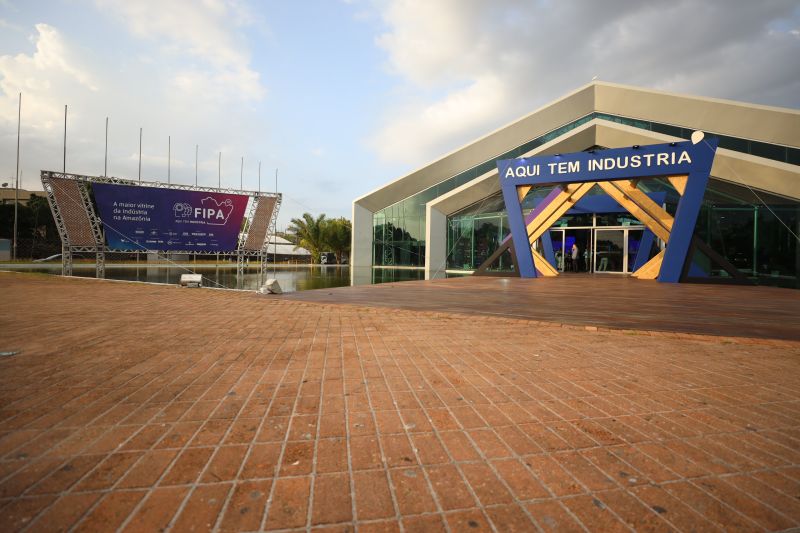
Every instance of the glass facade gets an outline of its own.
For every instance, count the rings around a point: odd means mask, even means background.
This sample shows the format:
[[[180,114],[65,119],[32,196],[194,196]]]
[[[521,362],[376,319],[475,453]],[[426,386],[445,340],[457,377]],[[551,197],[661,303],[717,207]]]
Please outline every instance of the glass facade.
[[[762,192],[757,195],[748,188],[712,178],[707,188],[694,233],[750,280],[760,284],[800,288],[800,252],[795,234],[800,234],[800,203]],[[480,204],[473,205],[448,218],[447,265],[448,270],[475,270],[498,248],[509,231],[504,209],[493,210],[503,197],[498,193],[482,204],[491,208],[492,212],[480,209]],[[640,222],[630,214],[621,212],[592,214],[576,213],[561,218],[551,227],[555,230],[582,227],[595,228],[596,235],[592,247],[598,250],[598,256],[597,271],[631,272],[641,237]],[[694,258],[695,268],[689,273],[692,278],[724,278],[730,275],[720,266],[698,251]],[[648,192],[666,191],[666,210],[674,216],[679,195],[665,179],[641,180],[640,186]],[[603,227],[631,228],[628,232],[627,269],[622,266],[623,256],[620,235]],[[510,255],[505,253],[505,260],[492,265],[490,270],[513,271]],[[562,239],[551,232],[552,244],[558,260]],[[536,198],[546,195],[550,189],[544,187],[532,193]],[[659,250],[655,246],[649,252],[650,258]]]
[[[695,234],[750,278],[761,283],[797,287],[800,258],[793,233],[799,233],[800,203],[759,192],[762,202],[748,188],[713,179],[707,191]],[[518,157],[594,119],[600,119],[687,139],[691,136],[692,130],[671,125],[599,113],[592,113],[504,153],[377,212],[373,215],[373,266],[378,267],[409,267],[423,270],[425,262],[425,207],[428,202],[496,168],[496,160]],[[509,232],[502,195],[497,193],[447,219],[447,268],[453,272],[475,270],[494,252]],[[800,149],[713,134],[720,138],[720,147],[792,164],[800,165]],[[596,218],[596,226],[629,226],[640,224],[629,213],[600,213]],[[673,212],[679,196],[666,181],[648,179],[649,189],[669,191],[667,210]],[[592,226],[590,214],[565,216],[553,226]],[[714,277],[727,275],[723,271],[698,256],[695,272]],[[541,186],[530,192],[523,202],[523,210],[530,209],[551,190]],[[491,268],[503,271],[514,268],[507,251]],[[597,188],[589,194],[604,194]]]

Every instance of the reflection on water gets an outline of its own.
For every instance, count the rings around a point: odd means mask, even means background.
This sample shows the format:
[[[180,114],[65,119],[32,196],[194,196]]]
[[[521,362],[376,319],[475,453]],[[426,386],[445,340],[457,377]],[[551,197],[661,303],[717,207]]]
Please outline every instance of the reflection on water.
[[[372,270],[372,283],[376,284],[380,283],[404,281],[421,280],[425,280],[425,274],[424,270],[420,269],[384,268],[377,268]]]
[[[275,270],[271,267],[266,270],[262,279],[258,268],[250,268],[246,269],[240,283],[237,283],[236,268],[230,265],[218,266],[202,266],[188,265],[184,268],[176,266],[168,268],[164,266],[106,265],[105,277],[109,279],[170,284],[178,284],[181,274],[195,273],[203,275],[203,286],[247,290],[258,290],[266,279],[272,278],[277,279],[284,292],[336,287],[350,285],[350,275],[348,266],[278,266]],[[73,268],[73,275],[83,277],[95,277],[95,266],[75,264]],[[61,264],[55,265],[39,266],[24,270],[30,272],[38,272],[54,274],[61,274]]]

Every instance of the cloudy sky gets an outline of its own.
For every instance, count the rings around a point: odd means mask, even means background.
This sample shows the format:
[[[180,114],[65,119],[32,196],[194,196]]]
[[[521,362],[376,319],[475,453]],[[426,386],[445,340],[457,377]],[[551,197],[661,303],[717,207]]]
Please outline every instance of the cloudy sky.
[[[575,1],[559,0],[273,0],[0,0],[0,182],[14,175],[18,94],[22,92],[22,187],[39,189],[39,169],[61,169],[64,104],[69,104],[67,171],[98,175],[103,173],[105,119],[109,116],[109,175],[137,177],[139,128],[143,129],[142,179],[167,179],[168,136],[172,139],[171,180],[191,184],[195,178],[195,145],[199,145],[199,183],[217,185],[218,153],[222,152],[222,185],[238,188],[243,156],[245,189],[258,187],[258,160],[262,165],[262,189],[273,190],[276,167],[284,200],[279,226],[305,211],[348,217],[353,199],[598,77],[606,81],[779,106],[800,107],[800,3],[796,0]]]

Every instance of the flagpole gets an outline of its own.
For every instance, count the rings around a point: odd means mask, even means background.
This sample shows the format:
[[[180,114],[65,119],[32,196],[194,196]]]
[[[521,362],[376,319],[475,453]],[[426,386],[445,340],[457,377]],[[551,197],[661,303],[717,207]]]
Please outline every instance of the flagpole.
[[[140,126],[139,147],[139,152],[138,173],[138,179],[141,184],[141,172],[142,150],[142,129]]]
[[[21,120],[21,104],[22,94],[20,91],[19,95],[18,118],[18,130],[17,143],[16,162],[15,185],[14,221],[13,228],[13,245],[12,260],[17,260],[17,252],[18,214],[19,192],[19,164],[20,142]]]
[[[108,148],[108,133],[109,119],[110,118],[106,117],[105,132],[105,146],[104,169],[104,176],[107,177],[107,170]]]
[[[219,153],[218,172],[218,189],[221,188],[221,150]]]
[[[199,146],[200,145],[196,144],[196,168],[195,183],[196,188],[198,184],[198,160]]]
[[[241,158],[240,178],[240,191],[244,190],[243,189],[243,155]]]
[[[168,136],[168,184],[170,183],[171,169],[171,136]]]
[[[64,131],[63,148],[63,167],[62,172],[66,174],[66,150],[67,128],[67,115],[68,107],[65,103]]]

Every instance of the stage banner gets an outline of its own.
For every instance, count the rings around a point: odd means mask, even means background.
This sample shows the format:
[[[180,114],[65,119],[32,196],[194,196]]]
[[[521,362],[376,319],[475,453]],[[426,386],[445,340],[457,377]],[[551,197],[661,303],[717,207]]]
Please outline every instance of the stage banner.
[[[125,250],[158,250],[212,252],[236,251],[238,239],[248,201],[248,195],[155,188],[151,187],[95,183],[91,186],[104,228],[107,246],[112,249]]]

